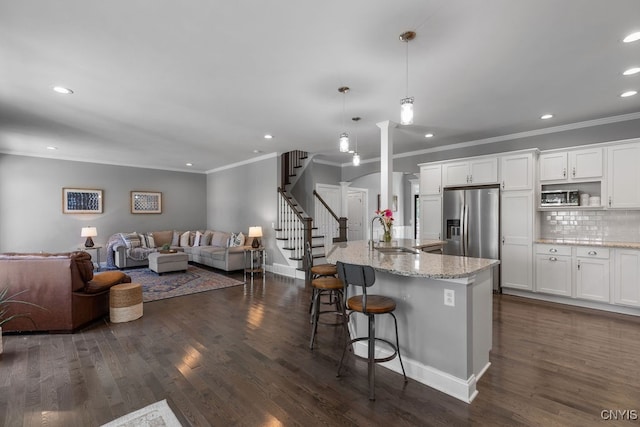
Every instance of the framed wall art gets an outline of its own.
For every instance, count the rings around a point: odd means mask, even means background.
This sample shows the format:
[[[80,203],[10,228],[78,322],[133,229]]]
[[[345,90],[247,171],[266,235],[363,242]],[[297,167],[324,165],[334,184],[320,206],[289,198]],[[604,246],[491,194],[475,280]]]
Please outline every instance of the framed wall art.
[[[64,188],[62,190],[62,203],[63,213],[68,214],[88,214],[103,213],[103,191],[99,189]]]
[[[162,192],[136,191],[131,191],[131,214],[162,214]]]

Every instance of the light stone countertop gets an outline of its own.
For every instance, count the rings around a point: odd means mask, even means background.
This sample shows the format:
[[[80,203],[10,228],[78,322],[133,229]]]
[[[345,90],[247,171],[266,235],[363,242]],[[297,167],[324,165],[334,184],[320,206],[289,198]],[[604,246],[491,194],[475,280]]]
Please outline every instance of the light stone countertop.
[[[388,272],[396,275],[420,277],[439,279],[455,279],[468,277],[499,264],[499,260],[486,259],[434,254],[419,251],[415,254],[411,253],[385,253],[378,250],[369,251],[367,241],[350,241],[346,242],[335,243],[329,251],[326,257],[328,262],[333,263],[340,261],[347,263],[372,266],[375,270]],[[376,242],[376,247],[400,247],[409,249],[442,245],[444,242],[436,240],[395,239],[390,243],[382,243]]]
[[[640,242],[615,242],[596,240],[567,239],[555,239],[542,238],[535,240],[535,243],[546,244],[566,245],[579,246],[589,246],[602,247],[617,248],[636,249],[640,249]]]

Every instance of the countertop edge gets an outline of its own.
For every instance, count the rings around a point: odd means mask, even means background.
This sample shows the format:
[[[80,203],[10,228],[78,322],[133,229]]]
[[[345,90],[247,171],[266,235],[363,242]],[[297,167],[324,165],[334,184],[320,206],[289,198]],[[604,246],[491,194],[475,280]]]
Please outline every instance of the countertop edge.
[[[615,248],[636,249],[640,249],[640,242],[618,242],[596,241],[591,241],[567,239],[557,239],[542,238],[534,240],[534,243],[539,244],[565,245],[568,246],[587,246],[600,247]]]

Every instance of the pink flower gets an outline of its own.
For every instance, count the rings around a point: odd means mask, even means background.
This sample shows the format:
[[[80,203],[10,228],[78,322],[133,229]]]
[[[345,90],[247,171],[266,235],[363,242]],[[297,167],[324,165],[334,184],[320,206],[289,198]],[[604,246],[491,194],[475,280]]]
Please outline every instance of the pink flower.
[[[380,216],[379,217],[379,220],[385,231],[389,231],[392,225],[394,220],[393,215],[391,209],[385,209],[383,210],[379,210],[375,211],[376,215]]]

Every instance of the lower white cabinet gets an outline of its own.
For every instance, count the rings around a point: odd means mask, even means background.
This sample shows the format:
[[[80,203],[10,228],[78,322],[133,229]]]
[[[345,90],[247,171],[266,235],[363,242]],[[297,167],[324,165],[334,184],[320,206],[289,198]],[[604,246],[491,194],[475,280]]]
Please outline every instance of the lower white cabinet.
[[[583,247],[575,247],[574,267],[576,287],[576,297],[583,299],[602,302],[610,302],[610,260],[608,248]]]
[[[640,251],[627,249],[616,249],[614,257],[615,258],[614,267],[614,303],[617,304],[640,307]]]
[[[556,247],[547,245],[536,245],[536,291],[539,292],[572,297],[572,266],[571,247],[565,246],[560,246]]]
[[[437,196],[420,196],[420,239],[432,239],[441,240],[442,224],[442,196],[435,195]]]

